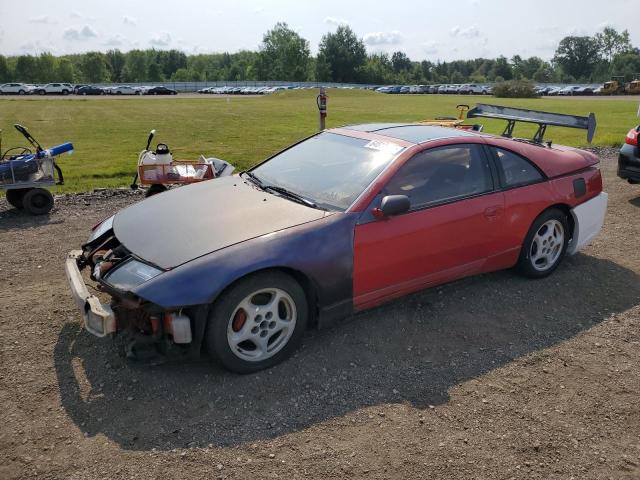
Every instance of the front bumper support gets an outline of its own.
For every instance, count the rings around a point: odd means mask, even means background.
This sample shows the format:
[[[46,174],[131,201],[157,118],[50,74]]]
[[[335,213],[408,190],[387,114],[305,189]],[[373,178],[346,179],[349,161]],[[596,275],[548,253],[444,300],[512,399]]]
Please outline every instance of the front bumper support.
[[[114,314],[110,306],[102,303],[95,295],[90,294],[86,286],[79,269],[77,261],[84,253],[80,250],[75,250],[68,253],[65,263],[65,271],[70,287],[72,296],[79,308],[83,317],[85,328],[91,333],[99,337],[103,337],[116,331],[116,322]]]

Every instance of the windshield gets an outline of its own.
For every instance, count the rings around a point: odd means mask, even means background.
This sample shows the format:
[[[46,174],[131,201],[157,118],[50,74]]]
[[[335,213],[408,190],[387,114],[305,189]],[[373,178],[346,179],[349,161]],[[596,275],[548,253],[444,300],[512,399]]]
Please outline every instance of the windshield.
[[[377,140],[373,141],[329,133],[321,133],[286,150],[251,171],[263,184],[283,187],[314,202],[323,208],[346,210],[364,190],[403,148],[395,144]]]

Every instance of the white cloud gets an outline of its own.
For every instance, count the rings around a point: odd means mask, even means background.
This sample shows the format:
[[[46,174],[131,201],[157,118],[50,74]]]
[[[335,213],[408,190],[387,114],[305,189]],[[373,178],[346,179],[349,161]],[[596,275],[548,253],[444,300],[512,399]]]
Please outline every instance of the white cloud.
[[[401,33],[398,31],[391,31],[387,32],[373,32],[365,34],[364,39],[364,43],[371,46],[378,45],[395,45],[401,43],[403,38]]]
[[[338,26],[345,25],[349,25],[349,21],[345,19],[333,17],[326,17],[324,20],[325,23],[331,25]]]
[[[164,47],[168,46],[171,42],[171,38],[170,34],[166,32],[163,32],[158,35],[154,37],[150,40],[150,44],[153,46],[160,47]]]
[[[441,44],[439,42],[435,41],[429,41],[431,42],[426,42],[422,44],[424,54],[429,55],[435,55],[439,53]]]
[[[31,23],[46,24],[52,23],[48,15],[41,15],[43,16],[34,17],[29,19],[30,24]]]
[[[450,31],[450,35],[454,37],[471,38],[475,38],[480,37],[481,33],[477,26],[473,25],[467,28],[463,28],[456,24]]]
[[[572,36],[585,36],[589,35],[589,33],[586,29],[582,27],[572,26],[566,31],[567,35]]]
[[[85,15],[80,12],[76,10],[74,10],[70,12],[69,16],[74,19],[86,20],[87,21],[92,21],[96,20],[95,17],[90,17],[92,16]]]
[[[93,37],[97,37],[96,33],[90,26],[86,25],[80,29],[72,28],[66,29],[63,34],[63,39],[70,41],[79,41],[86,40]]]
[[[44,52],[48,52],[54,54],[59,53],[58,49],[48,43],[38,40],[19,45],[19,49],[20,53],[29,54],[36,54]]]
[[[81,36],[86,37],[84,38],[96,37],[97,35],[95,31],[90,27],[87,25],[85,25],[80,32]]]
[[[102,44],[105,46],[112,47],[116,47],[121,46],[125,43],[125,39],[122,35],[118,34],[114,35],[116,36],[111,37],[105,42]]]
[[[63,34],[63,38],[66,40],[72,41],[76,41],[80,39],[80,35],[78,30],[74,28],[70,28],[65,30]]]
[[[123,23],[126,25],[135,26],[137,25],[137,21],[135,18],[127,16],[124,16],[123,19]]]

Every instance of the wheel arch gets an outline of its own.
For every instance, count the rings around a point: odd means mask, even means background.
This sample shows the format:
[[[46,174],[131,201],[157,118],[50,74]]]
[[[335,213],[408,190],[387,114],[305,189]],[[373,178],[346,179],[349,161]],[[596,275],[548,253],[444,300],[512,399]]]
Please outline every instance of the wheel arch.
[[[308,310],[309,317],[308,326],[316,326],[318,321],[319,306],[318,299],[318,287],[316,283],[310,276],[298,269],[287,266],[269,266],[248,272],[238,277],[226,285],[216,296],[212,301],[213,304],[230,289],[239,283],[252,276],[263,273],[270,272],[281,272],[293,278],[302,288],[305,294],[308,306]]]
[[[566,216],[569,228],[569,240],[573,239],[576,229],[576,222],[574,217],[571,211],[571,207],[564,203],[559,202],[548,206],[538,212],[531,220],[524,234],[521,239],[520,243],[521,247],[523,247],[528,234],[530,229],[538,218],[546,212],[550,210],[555,209],[562,211]]]
[[[535,218],[537,218],[548,210],[555,209],[561,210],[566,215],[569,228],[569,232],[570,240],[574,237],[576,225],[576,220],[573,214],[569,205],[562,203],[557,203],[548,207],[539,213],[539,215]]]

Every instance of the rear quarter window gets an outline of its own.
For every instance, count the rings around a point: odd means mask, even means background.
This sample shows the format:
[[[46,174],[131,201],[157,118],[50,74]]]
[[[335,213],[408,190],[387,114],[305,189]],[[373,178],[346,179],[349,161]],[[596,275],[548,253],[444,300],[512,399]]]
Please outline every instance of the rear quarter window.
[[[542,181],[544,177],[540,170],[528,160],[521,156],[511,151],[496,147],[491,147],[497,161],[499,172],[503,186],[508,188],[526,185]]]

